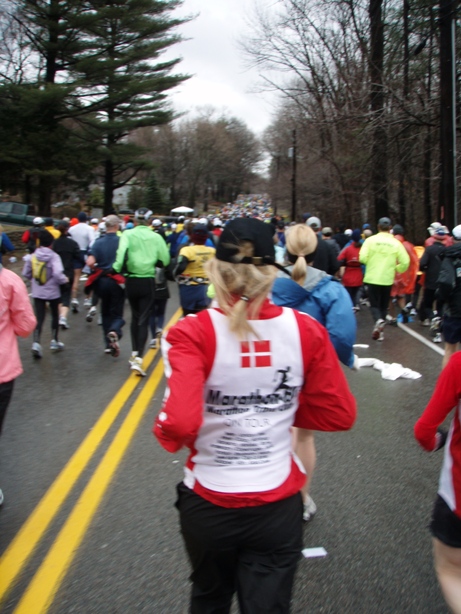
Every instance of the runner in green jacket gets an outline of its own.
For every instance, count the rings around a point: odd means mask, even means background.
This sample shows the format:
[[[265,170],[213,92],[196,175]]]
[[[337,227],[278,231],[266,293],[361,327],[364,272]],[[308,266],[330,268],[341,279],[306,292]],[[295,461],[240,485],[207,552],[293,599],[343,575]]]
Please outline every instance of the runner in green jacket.
[[[117,273],[121,273],[126,276],[126,294],[130,304],[132,314],[131,327],[132,354],[129,360],[130,368],[139,375],[145,376],[142,359],[148,334],[148,324],[155,296],[155,272],[156,266],[159,261],[166,267],[170,261],[170,256],[168,247],[164,239],[159,234],[152,232],[148,225],[152,212],[145,208],[141,208],[135,212],[135,228],[124,231],[120,240],[113,268]]]

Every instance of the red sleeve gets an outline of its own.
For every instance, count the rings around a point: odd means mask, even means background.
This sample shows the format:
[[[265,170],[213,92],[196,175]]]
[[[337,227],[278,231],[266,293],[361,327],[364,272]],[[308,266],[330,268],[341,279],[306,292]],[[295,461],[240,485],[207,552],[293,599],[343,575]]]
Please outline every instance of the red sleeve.
[[[439,377],[433,394],[426,408],[414,427],[414,434],[416,439],[423,448],[428,451],[433,451],[436,444],[436,435],[437,429],[447,416],[458,403],[461,397],[461,352],[457,352],[451,358],[447,365],[442,371]]]
[[[170,452],[175,452],[185,446],[190,447],[195,440],[203,419],[203,394],[204,386],[213,362],[216,344],[214,331],[207,311],[195,316],[189,316],[168,330],[162,342],[162,348],[167,384],[162,409],[154,422],[153,433],[163,447]]]
[[[30,236],[30,231],[28,230],[26,230],[23,234],[21,238],[21,241],[24,243],[28,243]]]
[[[294,426],[306,429],[324,431],[339,431],[351,429],[356,419],[356,401],[350,390],[346,379],[326,329],[316,321],[301,313],[295,312],[300,330],[305,373],[305,381],[299,397],[299,406],[295,419]]]
[[[348,247],[344,247],[336,259],[340,262],[344,261],[344,263],[345,263],[347,259]]]

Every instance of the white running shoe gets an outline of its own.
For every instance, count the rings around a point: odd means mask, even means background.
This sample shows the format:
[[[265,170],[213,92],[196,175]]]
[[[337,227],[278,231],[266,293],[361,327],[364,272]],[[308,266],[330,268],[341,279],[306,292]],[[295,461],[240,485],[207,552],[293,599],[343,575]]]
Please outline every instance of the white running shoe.
[[[153,349],[155,349],[157,346],[157,340],[156,338],[152,338],[149,344],[149,347]]]
[[[133,371],[137,374],[143,377],[147,375],[143,369],[143,359],[138,356],[134,356],[136,357],[132,357],[132,361],[130,358],[131,370]]]
[[[89,310],[86,316],[86,321],[88,322],[92,322],[93,319],[97,312],[97,310],[96,306],[92,306]]]
[[[378,319],[376,322],[375,326],[372,333],[372,338],[375,340],[383,340],[380,338],[382,334],[385,324],[386,323],[384,319]]]
[[[442,343],[443,340],[442,337],[441,333],[436,333],[433,339],[433,342],[436,343]]]
[[[83,305],[85,307],[91,307],[92,305],[92,299],[90,298],[85,298]]]
[[[63,329],[69,329],[69,325],[66,317],[62,316],[60,316],[59,321],[59,326]]]
[[[303,503],[303,519],[305,522],[309,522],[313,517],[316,513],[317,509],[316,505],[310,495],[307,495],[307,497]]]
[[[78,299],[75,298],[71,300],[71,309],[73,313],[78,313],[79,309],[79,303]]]
[[[50,350],[54,352],[58,352],[64,350],[65,346],[64,343],[56,340],[52,340],[50,343]]]
[[[32,345],[31,351],[34,358],[42,358],[43,354],[41,345],[37,342],[34,342]]]
[[[109,344],[110,350],[113,357],[118,357],[120,353],[120,347],[118,341],[119,340],[118,335],[115,331],[112,331],[108,333],[107,337]]]

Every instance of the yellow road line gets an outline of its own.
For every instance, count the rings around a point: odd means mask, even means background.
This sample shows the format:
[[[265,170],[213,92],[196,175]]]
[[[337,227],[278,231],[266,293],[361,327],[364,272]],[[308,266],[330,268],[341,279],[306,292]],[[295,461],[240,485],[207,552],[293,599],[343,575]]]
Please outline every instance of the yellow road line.
[[[21,571],[27,563],[50,524],[59,511],[67,497],[82,473],[85,469],[110,428],[129,398],[137,385],[142,380],[132,373],[122,387],[106,408],[94,426],[45,494],[12,541],[0,559],[0,602],[4,599]],[[148,368],[157,354],[157,350],[147,352],[144,361],[144,368]],[[172,325],[179,319],[181,311],[179,308],[167,324],[167,328]]]
[[[160,360],[142,390],[92,477],[35,575],[15,610],[15,614],[39,614],[47,611],[73,559],[113,477],[145,413],[150,401],[163,377],[163,361]]]

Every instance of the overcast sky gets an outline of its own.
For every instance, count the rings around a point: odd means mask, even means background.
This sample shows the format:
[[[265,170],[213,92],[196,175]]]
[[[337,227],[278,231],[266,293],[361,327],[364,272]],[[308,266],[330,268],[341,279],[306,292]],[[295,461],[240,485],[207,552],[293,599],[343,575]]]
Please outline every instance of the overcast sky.
[[[179,16],[201,13],[194,20],[180,27],[179,31],[187,40],[171,48],[167,56],[183,57],[177,71],[193,75],[190,79],[173,90],[170,96],[176,110],[193,112],[196,107],[210,105],[227,114],[243,120],[252,131],[259,133],[267,127],[271,120],[274,98],[268,94],[251,93],[257,79],[256,72],[245,69],[242,53],[237,47],[237,38],[249,31],[245,21],[254,0],[184,0],[183,6],[173,14]]]

